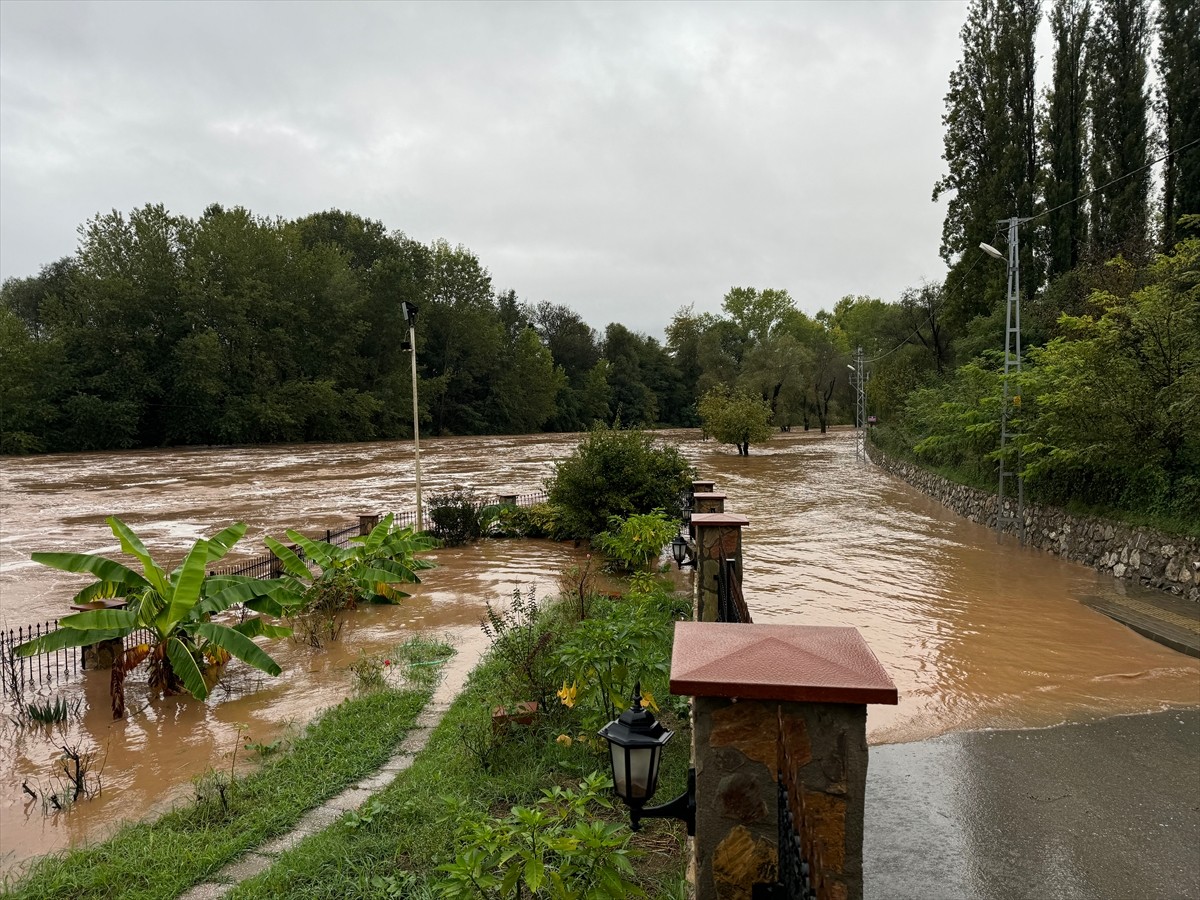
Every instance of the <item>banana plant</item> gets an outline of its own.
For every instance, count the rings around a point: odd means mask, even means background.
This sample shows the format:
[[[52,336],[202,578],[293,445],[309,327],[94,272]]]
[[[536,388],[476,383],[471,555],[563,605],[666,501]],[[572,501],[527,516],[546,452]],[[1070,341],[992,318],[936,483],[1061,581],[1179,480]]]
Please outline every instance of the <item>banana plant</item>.
[[[287,594],[278,580],[258,580],[240,576],[208,576],[208,567],[224,557],[246,531],[245,523],[235,523],[211,538],[196,540],[181,565],[169,573],[156,563],[138,537],[122,520],[112,516],[106,520],[124,551],[141,562],[141,573],[113,560],[93,554],[39,552],[32,555],[34,561],[66,572],[92,574],[97,580],[80,591],[73,600],[80,603],[115,597],[126,598],[126,609],[93,609],[60,619],[58,629],[15,648],[18,655],[29,656],[68,647],[83,646],[127,636],[144,628],[151,640],[119,655],[113,669],[112,692],[114,719],[124,714],[124,675],[149,658],[151,690],[166,695],[187,692],[200,701],[206,698],[224,665],[233,656],[271,675],[280,675],[280,666],[251,639],[257,636],[281,637],[290,634],[290,629],[272,624],[260,615],[229,626],[212,620],[213,616],[237,604],[274,618],[286,612]]]
[[[314,589],[342,577],[352,586],[343,602],[344,608],[353,608],[359,601],[394,603],[409,596],[397,585],[420,582],[417,572],[435,567],[431,561],[416,558],[416,553],[433,549],[437,544],[435,540],[410,528],[394,527],[394,515],[388,514],[368,534],[351,538],[351,546],[343,548],[324,541],[313,540],[292,529],[285,533],[304,558],[293,547],[269,537],[265,538],[266,545],[279,560],[284,574],[279,580],[286,588],[273,594],[276,599],[303,606],[306,597],[314,596]]]

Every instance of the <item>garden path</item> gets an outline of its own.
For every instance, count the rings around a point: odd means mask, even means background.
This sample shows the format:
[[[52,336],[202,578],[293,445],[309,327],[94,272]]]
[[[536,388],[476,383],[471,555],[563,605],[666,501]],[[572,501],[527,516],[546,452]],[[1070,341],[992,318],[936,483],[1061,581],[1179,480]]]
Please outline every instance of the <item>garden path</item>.
[[[348,812],[358,809],[373,796],[386,788],[397,776],[411,765],[415,757],[426,745],[430,736],[465,685],[470,672],[475,668],[488,644],[486,637],[477,628],[462,635],[457,643],[455,657],[443,671],[442,676],[429,701],[409,732],[386,763],[373,774],[357,782],[307,813],[291,831],[245,854],[222,869],[209,881],[197,885],[181,895],[180,900],[213,900],[224,896],[240,883],[265,871],[285,852],[291,850],[306,838],[331,826]]]

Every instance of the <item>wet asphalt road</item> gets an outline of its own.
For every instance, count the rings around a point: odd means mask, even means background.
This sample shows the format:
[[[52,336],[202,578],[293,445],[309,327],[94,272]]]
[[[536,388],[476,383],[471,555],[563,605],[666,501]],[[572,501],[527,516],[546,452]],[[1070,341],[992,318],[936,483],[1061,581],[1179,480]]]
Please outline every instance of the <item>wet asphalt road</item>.
[[[864,847],[866,900],[1052,900],[1133,900],[1143,898],[1200,898],[1200,710],[1178,710],[1039,730],[959,733],[916,743],[877,746],[870,749]]]

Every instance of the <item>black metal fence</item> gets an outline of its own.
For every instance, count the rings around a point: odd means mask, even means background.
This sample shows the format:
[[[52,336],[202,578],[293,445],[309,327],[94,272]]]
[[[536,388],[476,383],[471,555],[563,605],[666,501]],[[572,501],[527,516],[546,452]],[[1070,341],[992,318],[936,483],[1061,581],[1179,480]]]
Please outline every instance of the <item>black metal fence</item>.
[[[62,682],[78,676],[84,669],[83,649],[76,647],[63,648],[27,657],[16,656],[15,647],[53,632],[58,628],[57,619],[0,632],[0,695],[20,697],[26,687]],[[240,561],[210,571],[209,575],[240,575],[260,579],[275,577],[280,573],[277,559],[272,553]],[[348,546],[351,538],[361,533],[362,524],[356,522],[338,529],[325,529],[324,541],[337,546]],[[521,494],[496,496],[490,503],[514,503],[518,506],[530,506],[547,501],[547,495],[543,490]],[[124,644],[126,649],[152,641],[152,633],[146,629],[140,629],[125,637]],[[394,515],[394,523],[402,527],[416,524],[416,511],[405,511]],[[301,549],[293,546],[293,550],[303,557]]]
[[[751,624],[752,619],[742,592],[740,575],[735,561],[727,559],[722,552],[718,560],[717,594],[718,604],[718,622]]]
[[[793,761],[781,718],[779,722],[777,745],[777,803],[778,809],[777,880],[772,883],[759,883],[752,887],[752,900],[832,900],[834,894],[833,883],[824,877],[821,848],[810,825],[804,787],[797,774],[797,767]]]

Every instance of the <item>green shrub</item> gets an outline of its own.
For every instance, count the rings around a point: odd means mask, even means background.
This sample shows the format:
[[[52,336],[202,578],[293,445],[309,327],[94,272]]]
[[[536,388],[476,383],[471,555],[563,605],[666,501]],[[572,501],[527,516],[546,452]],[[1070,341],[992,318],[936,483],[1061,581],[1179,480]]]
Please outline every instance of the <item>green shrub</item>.
[[[631,516],[623,520],[614,516],[609,522],[609,530],[598,535],[593,540],[594,545],[602,552],[609,556],[619,569],[626,571],[644,570],[658,559],[663,548],[678,532],[677,523],[668,518],[662,510],[655,510],[649,514]]]
[[[429,501],[429,513],[430,531],[446,546],[459,546],[479,539],[484,534],[484,505],[481,499],[471,491],[457,489],[431,497]]]
[[[681,496],[694,477],[694,471],[678,450],[657,440],[650,434],[598,426],[586,436],[570,457],[556,464],[554,474],[547,482],[550,503],[558,508],[560,525],[566,535],[575,538],[589,538],[605,530],[611,518],[651,513],[655,509],[675,511],[680,508]]]
[[[641,853],[629,847],[631,832],[621,824],[596,819],[595,808],[611,809],[611,782],[606,775],[595,773],[584,779],[579,789],[547,788],[533,807],[514,806],[504,818],[493,817],[470,803],[455,802],[448,805],[449,819],[457,825],[455,860],[438,868],[445,875],[437,884],[438,895],[449,899],[471,896],[627,898],[646,895],[631,879],[636,874],[630,860]]]

